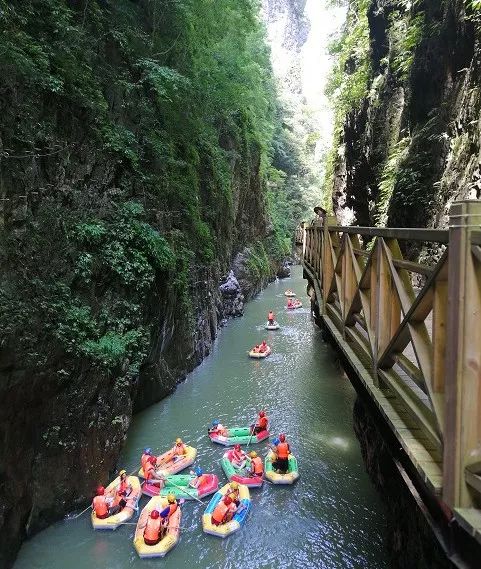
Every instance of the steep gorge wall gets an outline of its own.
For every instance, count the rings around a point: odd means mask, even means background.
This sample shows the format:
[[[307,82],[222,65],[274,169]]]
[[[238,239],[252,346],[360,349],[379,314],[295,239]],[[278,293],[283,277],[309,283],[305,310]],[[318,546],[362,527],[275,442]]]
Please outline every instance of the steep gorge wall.
[[[450,204],[457,199],[476,199],[480,197],[480,143],[481,21],[479,12],[470,8],[471,3],[460,0],[422,0],[415,2],[400,0],[363,0],[350,3],[350,19],[347,24],[353,26],[353,18],[365,23],[368,46],[363,57],[353,48],[344,60],[344,70],[348,82],[363,65],[368,67],[366,83],[357,86],[364,92],[361,98],[352,97],[346,114],[341,118],[335,148],[335,162],[330,183],[336,213],[343,221],[353,221],[361,225],[383,225],[403,227],[445,227]]]
[[[0,433],[0,567],[9,566],[22,540],[76,506],[85,505],[97,483],[107,481],[116,462],[134,411],[163,398],[209,352],[219,326],[231,313],[233,302],[218,289],[233,265],[245,290],[233,289],[240,299],[252,296],[273,274],[287,247],[280,218],[272,219],[266,191],[267,152],[277,118],[268,51],[251,2],[224,0],[215,3],[193,0],[178,4],[166,1],[38,0],[1,2],[0,74],[0,199]]]

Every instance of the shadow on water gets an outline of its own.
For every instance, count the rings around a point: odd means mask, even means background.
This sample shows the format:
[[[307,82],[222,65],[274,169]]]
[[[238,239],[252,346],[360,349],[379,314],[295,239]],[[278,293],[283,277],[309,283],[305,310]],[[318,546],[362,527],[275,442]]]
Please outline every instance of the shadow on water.
[[[253,421],[259,407],[267,408],[274,433],[286,432],[299,459],[301,478],[294,487],[276,487],[266,483],[261,490],[252,489],[253,507],[244,529],[224,541],[202,533],[200,522],[203,507],[197,502],[184,504],[182,526],[189,529],[182,532],[180,543],[164,560],[139,560],[132,546],[134,526],[125,526],[112,533],[93,533],[87,514],[77,520],[58,522],[23,545],[14,569],[105,568],[109,569],[162,567],[169,568],[267,568],[381,569],[389,566],[382,539],[385,520],[382,505],[364,470],[359,448],[352,426],[352,409],[355,397],[354,390],[338,369],[331,349],[322,342],[319,331],[311,321],[301,268],[295,267],[292,278],[271,285],[247,306],[245,316],[231,322],[222,330],[211,355],[180,385],[174,394],[135,417],[120,462],[121,466],[133,471],[144,446],[149,445],[161,452],[167,449],[178,435],[198,448],[198,465],[224,478],[219,462],[224,448],[212,445],[206,435],[206,426],[214,417],[229,425],[244,425]],[[274,350],[272,356],[262,361],[249,361],[245,351],[266,337]],[[288,287],[294,289],[304,302],[304,308],[291,312],[285,310],[286,300],[282,292]],[[262,326],[267,313],[272,307],[282,328],[268,333]],[[264,455],[266,442],[254,447]]]

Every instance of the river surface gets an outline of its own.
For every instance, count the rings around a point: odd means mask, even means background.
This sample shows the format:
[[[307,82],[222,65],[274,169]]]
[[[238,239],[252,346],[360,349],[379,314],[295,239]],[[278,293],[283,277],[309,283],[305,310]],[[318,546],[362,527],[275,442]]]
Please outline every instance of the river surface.
[[[203,533],[201,527],[202,505],[196,502],[186,502],[183,507],[182,532],[179,544],[163,559],[139,560],[132,544],[134,525],[123,526],[114,532],[93,532],[89,515],[85,514],[78,519],[58,522],[23,545],[14,569],[111,569],[164,567],[168,569],[192,568],[231,569],[317,568],[326,569],[380,569],[388,567],[388,556],[383,544],[386,521],[382,504],[365,471],[351,421],[355,392],[336,365],[331,348],[322,342],[319,331],[310,318],[301,267],[294,267],[292,278],[271,285],[246,307],[245,316],[232,321],[222,330],[211,354],[172,395],[134,417],[119,466],[133,471],[144,446],[151,446],[161,452],[170,447],[178,435],[198,449],[197,464],[209,472],[217,472],[223,485],[225,479],[219,463],[224,447],[212,444],[206,434],[206,427],[216,417],[225,425],[240,426],[252,423],[259,408],[267,409],[273,433],[285,432],[298,459],[301,477],[294,487],[277,487],[266,482],[262,489],[251,489],[253,505],[245,526],[237,533],[224,540]],[[267,360],[249,360],[245,351],[266,337],[274,352]],[[304,302],[304,308],[293,312],[286,312],[284,290],[291,287]],[[272,332],[264,331],[265,317],[272,307],[282,328]],[[265,455],[265,442],[252,447]],[[148,501],[142,497],[141,508]]]

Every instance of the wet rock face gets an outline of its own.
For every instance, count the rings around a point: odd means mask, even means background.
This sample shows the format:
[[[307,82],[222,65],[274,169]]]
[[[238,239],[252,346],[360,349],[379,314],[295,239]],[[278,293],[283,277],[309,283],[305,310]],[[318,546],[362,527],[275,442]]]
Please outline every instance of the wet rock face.
[[[452,202],[459,199],[477,199],[481,197],[481,167],[480,124],[481,96],[478,86],[481,80],[481,16],[466,11],[466,3],[459,0],[420,0],[406,10],[406,3],[398,0],[372,0],[368,13],[370,36],[371,76],[368,87],[369,96],[346,117],[342,142],[343,151],[337,160],[333,194],[336,213],[340,219],[348,219],[352,210],[356,224],[373,226],[379,223],[394,227],[443,227],[447,224],[449,208]],[[393,36],[393,26],[403,23],[412,29],[414,17],[422,19],[419,38],[406,73],[400,73],[392,63],[400,54]],[[387,196],[380,191],[393,172],[386,168],[396,155],[400,156],[399,167]]]
[[[446,557],[435,537],[429,525],[409,491],[394,463],[389,449],[376,423],[359,397],[355,404],[353,414],[354,428],[361,447],[362,454],[367,472],[381,495],[385,504],[388,519],[387,536],[387,547],[391,554],[393,569],[454,569],[454,565]]]
[[[277,273],[277,277],[283,279],[281,278],[286,278],[290,277],[291,273],[291,265],[286,260]]]
[[[244,312],[244,295],[242,294],[242,290],[233,270],[231,270],[228,275],[224,283],[220,285],[219,289],[222,296],[222,300],[224,317],[235,317],[242,316]]]

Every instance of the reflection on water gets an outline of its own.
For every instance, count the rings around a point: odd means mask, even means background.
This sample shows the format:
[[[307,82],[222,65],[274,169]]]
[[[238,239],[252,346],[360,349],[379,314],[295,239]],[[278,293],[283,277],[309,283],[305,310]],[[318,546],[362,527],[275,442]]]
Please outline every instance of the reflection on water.
[[[178,435],[198,449],[197,464],[225,479],[219,464],[224,448],[211,444],[206,434],[207,425],[215,418],[228,425],[244,425],[252,422],[259,408],[267,409],[275,433],[286,432],[299,461],[301,477],[295,487],[278,487],[265,483],[263,489],[252,489],[253,507],[244,529],[225,540],[202,534],[200,521],[203,507],[196,502],[185,503],[182,523],[183,529],[179,545],[163,560],[139,560],[132,546],[134,526],[125,526],[112,533],[93,533],[87,514],[74,521],[61,521],[24,544],[14,569],[83,569],[106,568],[111,569],[164,567],[170,569],[184,568],[251,569],[263,568],[380,569],[388,566],[382,539],[385,520],[379,499],[366,474],[352,426],[353,389],[336,367],[332,352],[321,340],[320,333],[310,319],[301,270],[296,267],[292,278],[271,285],[248,305],[245,316],[232,321],[221,333],[212,353],[171,396],[136,416],[119,464],[131,472],[137,464],[143,447],[151,446],[162,453]],[[273,349],[273,355],[262,361],[249,360],[245,352],[265,337]],[[286,312],[283,292],[289,286],[302,298],[304,309]],[[266,315],[272,307],[282,328],[271,332],[264,330]],[[266,442],[254,447],[264,455]]]

